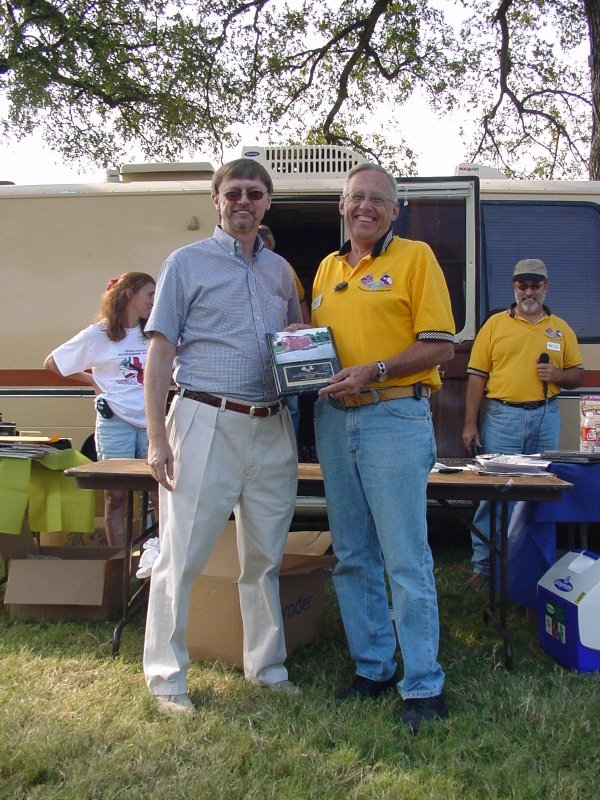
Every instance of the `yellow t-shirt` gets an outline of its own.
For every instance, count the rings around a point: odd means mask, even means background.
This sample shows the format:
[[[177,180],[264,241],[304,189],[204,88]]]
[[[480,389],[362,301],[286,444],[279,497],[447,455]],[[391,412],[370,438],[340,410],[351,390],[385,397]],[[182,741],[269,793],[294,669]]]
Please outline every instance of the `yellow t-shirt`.
[[[487,398],[519,403],[544,400],[544,387],[537,375],[536,366],[541,353],[547,353],[553,366],[563,369],[582,366],[582,358],[575,334],[565,321],[554,315],[545,315],[534,324],[514,314],[514,310],[510,309],[491,316],[480,330],[473,345],[467,372],[487,378]],[[549,383],[548,388],[549,398],[561,392],[557,384]]]
[[[342,252],[330,254],[320,264],[313,284],[312,325],[331,327],[343,367],[387,359],[406,349],[420,339],[452,341],[455,329],[448,290],[441,268],[428,244],[394,236],[381,254],[365,256],[353,269]],[[421,381],[436,389],[442,384],[436,367],[409,376],[390,378],[384,383],[373,383],[375,387],[408,385]]]

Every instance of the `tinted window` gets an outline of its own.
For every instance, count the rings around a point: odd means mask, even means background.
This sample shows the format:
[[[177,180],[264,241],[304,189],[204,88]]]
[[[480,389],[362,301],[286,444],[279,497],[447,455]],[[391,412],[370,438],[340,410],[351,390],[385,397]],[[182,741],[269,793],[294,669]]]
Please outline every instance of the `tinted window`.
[[[466,262],[465,236],[466,226],[466,204],[463,198],[448,199],[444,198],[411,198],[405,205],[400,197],[400,214],[394,225],[394,232],[404,238],[423,241],[430,245],[444,273],[450,294],[456,330],[461,331],[465,324],[465,284]]]
[[[598,299],[600,295],[600,214],[597,207],[589,204],[484,201],[481,205],[482,265],[482,279],[480,285],[480,323],[490,310],[507,306],[515,300],[511,281],[513,267],[518,260],[531,257],[542,259],[547,265],[550,285],[547,302],[553,313],[565,319],[575,331],[580,342],[600,339],[600,315],[598,311]]]

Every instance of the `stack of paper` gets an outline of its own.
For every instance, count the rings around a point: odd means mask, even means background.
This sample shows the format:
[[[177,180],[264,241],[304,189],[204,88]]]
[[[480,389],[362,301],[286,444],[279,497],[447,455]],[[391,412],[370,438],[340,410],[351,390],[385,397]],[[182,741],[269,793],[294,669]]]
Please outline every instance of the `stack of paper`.
[[[476,456],[477,469],[487,474],[504,475],[508,474],[513,475],[548,475],[547,468],[550,464],[549,460],[542,459],[539,455],[525,455],[521,454],[507,455],[490,454]]]
[[[60,437],[55,435],[50,437],[44,436],[0,436],[0,457],[21,458],[31,458],[43,456],[50,454],[55,454],[57,450],[56,444],[60,441]]]

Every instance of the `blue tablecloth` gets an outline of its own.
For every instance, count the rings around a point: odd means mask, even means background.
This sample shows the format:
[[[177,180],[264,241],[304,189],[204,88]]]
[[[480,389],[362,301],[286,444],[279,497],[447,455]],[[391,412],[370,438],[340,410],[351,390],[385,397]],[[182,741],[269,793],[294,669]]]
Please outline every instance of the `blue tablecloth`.
[[[581,464],[553,462],[548,469],[559,478],[573,484],[573,489],[565,491],[560,501],[517,503],[512,515],[509,529],[508,568],[508,595],[510,600],[532,608],[536,606],[537,594],[537,583],[542,576],[557,560],[556,539],[556,522],[600,522],[600,463]]]

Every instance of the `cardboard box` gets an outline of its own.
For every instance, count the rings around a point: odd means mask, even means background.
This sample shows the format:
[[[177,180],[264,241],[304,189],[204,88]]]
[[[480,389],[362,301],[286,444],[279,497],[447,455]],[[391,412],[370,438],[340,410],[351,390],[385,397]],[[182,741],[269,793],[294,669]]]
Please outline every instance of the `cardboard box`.
[[[108,546],[108,541],[104,527],[104,517],[95,517],[94,524],[94,532],[55,531],[54,532],[39,532],[39,542],[41,546],[60,547],[87,547]]]
[[[110,547],[37,547],[34,539],[30,537],[30,552],[17,558],[10,558],[4,602],[9,605],[11,617],[23,619],[60,619],[73,620],[80,619],[101,620],[113,618],[122,612],[122,601],[123,549]]]
[[[243,670],[243,655],[242,651],[243,631],[237,583],[240,570],[237,552],[235,522],[228,522],[202,574],[196,579],[192,591],[186,641],[191,657],[200,660],[218,659]],[[280,594],[287,651],[288,655],[298,648],[314,641],[323,632],[324,612],[324,569],[336,560],[330,553],[331,539],[329,532],[302,531],[289,533],[280,575]]]

